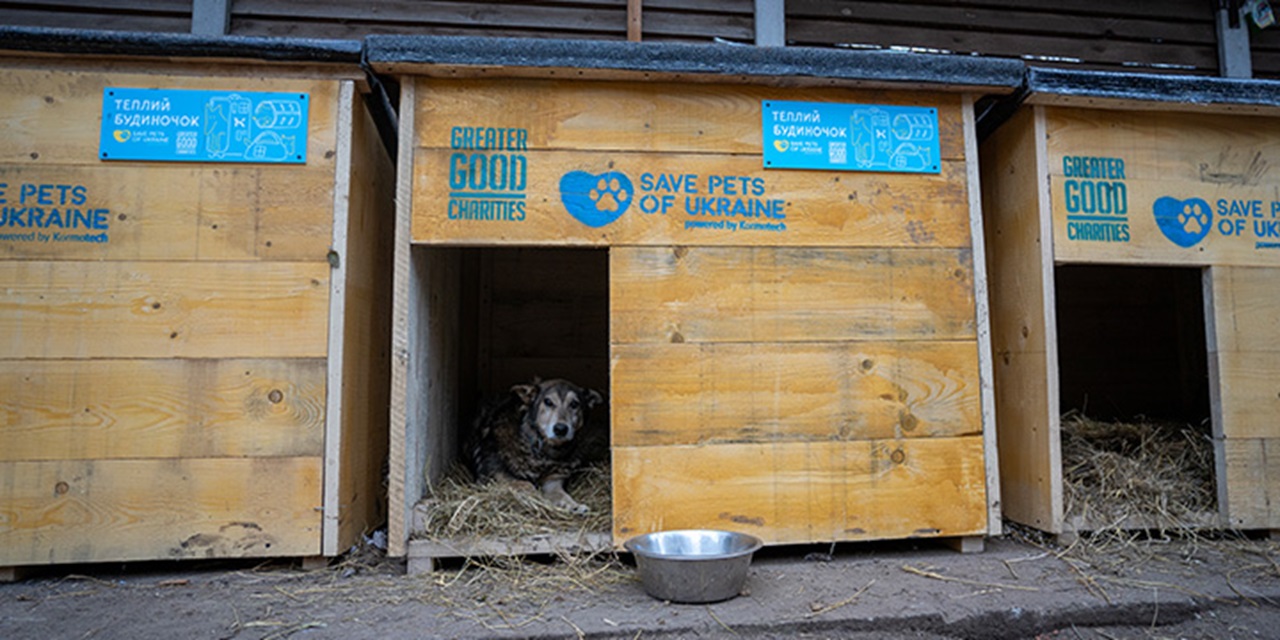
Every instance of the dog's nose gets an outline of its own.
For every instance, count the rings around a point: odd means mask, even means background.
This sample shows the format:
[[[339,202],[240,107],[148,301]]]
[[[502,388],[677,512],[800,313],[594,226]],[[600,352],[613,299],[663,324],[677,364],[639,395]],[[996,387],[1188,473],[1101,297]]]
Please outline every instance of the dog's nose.
[[[554,435],[558,438],[562,438],[568,435],[570,429],[568,425],[564,423],[558,423],[554,425],[553,430]]]

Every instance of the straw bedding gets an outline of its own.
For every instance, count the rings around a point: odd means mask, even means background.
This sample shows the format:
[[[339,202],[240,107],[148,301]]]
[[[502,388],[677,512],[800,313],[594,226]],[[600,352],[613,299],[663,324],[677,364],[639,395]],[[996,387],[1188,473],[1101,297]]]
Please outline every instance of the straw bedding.
[[[513,539],[529,535],[551,533],[606,532],[611,530],[611,494],[610,471],[608,464],[597,464],[584,469],[571,478],[565,486],[572,496],[591,510],[587,515],[579,515],[552,505],[532,485],[504,483],[475,484],[464,469],[458,469],[432,488],[430,496],[418,507],[424,515],[424,526],[418,537],[430,539],[461,540],[486,538]]]
[[[1068,518],[1080,517],[1094,529],[1117,528],[1142,523],[1144,528],[1167,530],[1188,530],[1203,526],[1204,514],[1216,511],[1215,473],[1212,442],[1206,430],[1192,426],[1139,420],[1132,422],[1102,422],[1071,412],[1062,419],[1062,450],[1065,508]]]

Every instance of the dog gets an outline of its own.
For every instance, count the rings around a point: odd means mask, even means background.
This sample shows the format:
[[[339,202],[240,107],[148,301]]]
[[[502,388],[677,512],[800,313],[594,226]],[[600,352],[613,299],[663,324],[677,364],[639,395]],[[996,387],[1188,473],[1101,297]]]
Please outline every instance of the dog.
[[[587,412],[603,402],[602,394],[562,379],[539,380],[535,378],[532,384],[519,384],[482,406],[474,423],[468,458],[475,478],[480,482],[504,481],[533,483],[552,504],[582,515],[589,512],[589,508],[573,499],[563,487],[565,480],[586,462],[584,430],[588,428]]]

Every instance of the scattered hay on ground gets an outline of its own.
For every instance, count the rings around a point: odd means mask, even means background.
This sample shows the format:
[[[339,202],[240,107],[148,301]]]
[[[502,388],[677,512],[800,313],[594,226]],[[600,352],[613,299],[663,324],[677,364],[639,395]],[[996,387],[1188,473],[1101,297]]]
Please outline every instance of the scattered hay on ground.
[[[1146,421],[1124,422],[1101,422],[1073,412],[1064,416],[1062,422],[1062,451],[1065,512],[1068,519],[1083,522],[1092,530],[1144,528],[1165,532],[1189,532],[1206,526],[1206,515],[1216,513],[1215,471],[1212,442],[1208,433],[1194,426]]]

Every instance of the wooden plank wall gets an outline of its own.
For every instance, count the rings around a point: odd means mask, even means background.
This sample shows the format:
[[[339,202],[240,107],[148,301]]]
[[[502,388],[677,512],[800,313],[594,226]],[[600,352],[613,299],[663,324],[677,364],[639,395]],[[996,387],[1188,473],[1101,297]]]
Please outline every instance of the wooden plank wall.
[[[1217,74],[1216,32],[1212,3],[1195,0],[1120,2],[1093,0],[1065,3],[1048,0],[977,0],[961,5],[924,0],[904,2],[862,1],[788,0],[787,36],[794,44],[851,46],[877,48],[894,46],[1006,57],[1024,57],[1037,65],[1136,71]],[[1255,74],[1275,73],[1280,64],[1268,51],[1254,54]]]
[[[1220,510],[1231,526],[1246,529],[1280,529],[1280,431],[1275,418],[1280,414],[1280,296],[1276,296],[1280,268],[1210,267],[1206,276],[1206,313],[1210,325],[1209,338],[1210,372],[1215,436],[1217,440],[1217,470]]]
[[[1203,0],[1108,2],[1101,0],[1065,3],[1048,0],[971,0],[962,5],[926,0],[887,2],[880,0],[791,0],[786,3],[786,36],[788,45],[870,48],[902,47],[1004,57],[1023,57],[1038,65],[1217,75],[1217,61],[1214,4]],[[627,3],[623,0],[575,0],[544,2],[434,0],[409,4],[388,0],[355,4],[328,0],[300,4],[283,0],[238,0],[232,3],[231,35],[359,39],[370,34],[411,34],[579,38],[622,40],[627,38]],[[38,0],[26,2],[0,1],[0,24],[132,31],[191,32],[191,3],[178,0],[115,0],[90,4],[65,0]],[[710,42],[717,38],[744,43],[754,42],[754,13],[752,0],[644,0],[642,40]],[[1280,78],[1280,29],[1250,30],[1255,77]]]
[[[1048,211],[1047,183],[1044,178],[1043,117],[1037,109],[1023,109],[982,144],[981,157],[983,200],[988,256],[992,327],[992,344],[1003,511],[1008,518],[1056,533],[1061,532],[1063,507],[1059,423],[1054,282]]]
[[[327,260],[332,224],[337,82],[277,78],[104,72],[89,68],[2,68],[0,76],[0,188],[6,209],[21,207],[22,184],[83,186],[84,206],[109,210],[105,243],[35,242],[10,237],[0,242],[0,430],[0,565],[226,556],[306,556],[319,554],[326,398],[330,267]],[[295,91],[311,94],[309,157],[306,166],[178,165],[99,161],[97,154],[103,87],[108,86]]]
[[[843,172],[764,171],[761,159],[760,100],[791,96],[785,89],[733,86],[417,79],[412,146],[412,241],[424,245],[608,246],[615,539],[663,528],[733,526],[758,533],[771,543],[982,534],[987,529],[986,478],[962,96],[827,89],[806,98],[855,103],[912,103],[938,108],[944,160],[941,174],[912,176]],[[705,195],[710,175],[758,180],[764,195],[786,202],[785,231],[688,229],[679,210],[666,216],[634,210],[602,227],[589,227],[570,216],[559,199],[560,176],[580,171],[622,171],[641,196],[645,174],[692,175],[688,183]],[[522,128],[527,135],[527,176],[520,219],[459,219],[451,214],[450,170],[454,127]],[[451,429],[452,425],[432,421],[416,428]]]
[[[548,37],[623,40],[627,38],[627,2],[612,0],[575,0],[551,2],[434,1],[413,3],[392,2],[350,3],[328,0],[302,5],[284,0],[238,0],[232,6],[232,34],[243,35],[358,38],[375,33],[485,36],[490,37]],[[750,44],[754,37],[753,1],[749,0],[646,0],[643,5],[643,39],[659,41],[709,41],[717,37]]]
[[[599,249],[475,249],[479,261],[474,271],[478,279],[474,286],[478,291],[476,327],[478,347],[475,359],[478,367],[468,391],[475,396],[502,391],[515,384],[526,383],[535,378],[567,378],[592,389],[609,390],[609,278],[608,253]],[[464,279],[471,275],[464,269]]]
[[[336,302],[331,306],[329,360],[330,389],[328,430],[325,441],[328,465],[326,473],[324,555],[337,556],[386,519],[383,463],[388,455],[387,407],[390,400],[391,269],[395,170],[362,98],[357,94],[352,81],[341,84],[337,182],[334,192],[334,212],[346,212],[345,216],[334,214],[334,249],[337,263],[332,276],[342,284],[331,289]]]
[[[1280,203],[1275,195],[1280,182],[1267,168],[1279,152],[1280,128],[1274,118],[1129,109],[1110,110],[1033,105],[1023,109],[984,144],[983,170],[989,224],[995,353],[1005,507],[1010,518],[1054,532],[1061,532],[1059,420],[1057,341],[1073,338],[1057,332],[1052,274],[1056,265],[1180,267],[1202,270],[1210,402],[1214,427],[1220,514],[1232,527],[1273,530],[1279,521],[1269,505],[1275,499],[1280,473],[1268,451],[1279,448],[1274,420],[1280,388],[1276,383],[1275,346],[1280,330],[1275,281],[1280,261]],[[1122,195],[1114,208],[1089,205],[1079,195],[1088,188]],[[1131,292],[1126,303],[1112,302],[1101,313],[1124,314],[1125,305],[1141,299]],[[1157,223],[1172,202],[1179,223]],[[1170,313],[1194,313],[1193,306],[1175,302]],[[1165,293],[1180,298],[1184,293],[1167,284]],[[1075,293],[1093,297],[1104,303],[1099,291]],[[1174,398],[1166,403],[1174,407],[1185,399]]]
[[[1280,157],[1280,119],[1262,116],[1043,107],[1045,114],[1055,258],[1061,262],[1193,265],[1235,265],[1280,266],[1280,251],[1268,245],[1280,243],[1280,228],[1274,225],[1280,206],[1273,212],[1280,176],[1269,170],[1271,158]],[[1209,209],[1196,216],[1210,226],[1203,238],[1184,247],[1171,241],[1160,229],[1152,212],[1154,204],[1165,196],[1183,204],[1197,198]],[[1092,213],[1122,219],[1127,225],[1128,240],[1101,241],[1081,239],[1070,226],[1069,218]],[[1084,200],[1068,202],[1068,196],[1080,193],[1066,190],[1068,180],[1085,187],[1085,183],[1122,185],[1126,212],[1105,213],[1105,197],[1091,213]],[[1122,174],[1092,176],[1068,175],[1064,161],[1064,157],[1107,158],[1121,161]],[[1258,211],[1240,208],[1257,200]],[[1224,233],[1224,224],[1232,225],[1230,233]]]
[[[120,31],[139,31],[169,33],[191,33],[192,0],[111,0],[89,3],[72,0],[36,0],[32,2],[6,0],[0,3],[0,24],[15,26],[50,27],[80,29],[100,29]]]

